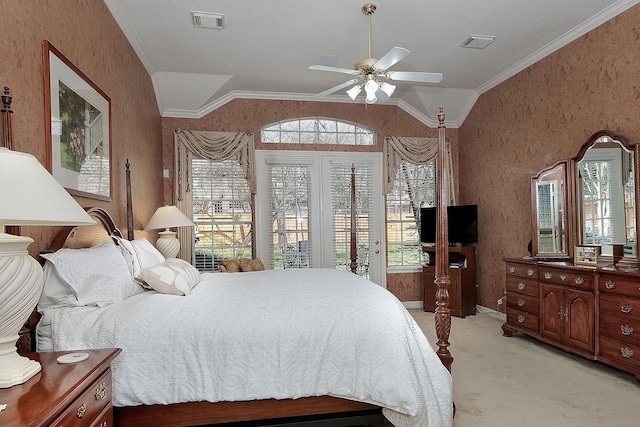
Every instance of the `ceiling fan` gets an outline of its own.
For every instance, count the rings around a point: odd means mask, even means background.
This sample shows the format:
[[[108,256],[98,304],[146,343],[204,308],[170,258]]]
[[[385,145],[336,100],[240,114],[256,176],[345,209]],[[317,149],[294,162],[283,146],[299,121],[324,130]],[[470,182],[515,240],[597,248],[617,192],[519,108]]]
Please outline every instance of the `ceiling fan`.
[[[310,66],[309,69],[314,70],[337,72],[355,76],[355,78],[315,95],[315,97],[325,96],[352,85],[354,86],[346,92],[353,101],[364,88],[366,94],[365,103],[372,104],[378,101],[383,102],[389,100],[396,87],[385,80],[400,81],[406,81],[424,83],[439,83],[443,78],[442,73],[415,72],[389,71],[388,69],[408,55],[410,51],[401,47],[394,47],[380,59],[371,57],[371,16],[377,8],[374,3],[367,3],[362,6],[362,12],[368,16],[369,25],[368,44],[369,57],[359,61],[354,65],[354,69],[350,69],[319,65]]]

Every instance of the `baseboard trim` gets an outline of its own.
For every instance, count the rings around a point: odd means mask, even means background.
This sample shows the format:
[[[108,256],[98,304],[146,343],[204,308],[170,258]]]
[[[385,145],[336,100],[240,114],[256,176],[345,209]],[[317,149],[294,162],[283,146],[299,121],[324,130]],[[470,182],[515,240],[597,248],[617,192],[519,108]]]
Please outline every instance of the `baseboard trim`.
[[[477,304],[476,309],[477,313],[486,314],[506,322],[506,314],[497,311]]]
[[[408,302],[403,302],[403,305],[408,309],[422,309],[423,307],[423,302],[421,301],[406,301]]]

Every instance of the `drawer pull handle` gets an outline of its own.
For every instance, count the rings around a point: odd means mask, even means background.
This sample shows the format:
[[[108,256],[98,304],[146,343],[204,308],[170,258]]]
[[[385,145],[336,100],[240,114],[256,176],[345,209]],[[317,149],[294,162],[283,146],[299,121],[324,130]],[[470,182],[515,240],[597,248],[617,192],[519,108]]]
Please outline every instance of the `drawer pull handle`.
[[[606,280],[605,283],[605,288],[611,290],[616,288],[616,285],[614,281],[610,280]]]
[[[548,280],[552,278],[552,273],[548,272],[545,272],[544,274],[544,278]]]
[[[525,316],[523,315],[518,315],[518,319],[517,319],[519,323],[523,323],[525,320]]]
[[[516,268],[512,266],[509,268],[509,272],[513,274],[514,272],[515,274]]]
[[[106,396],[106,386],[105,382],[101,382],[96,389],[96,391],[95,396],[96,400],[104,400]]]
[[[523,298],[519,298],[517,303],[519,307],[523,307],[525,304],[525,300]]]
[[[630,313],[633,309],[633,306],[626,304],[620,304],[621,312],[626,314]]]
[[[561,274],[560,277],[561,280],[564,281],[566,280],[567,276],[565,274]]]
[[[528,269],[527,271],[527,275],[529,276],[533,276],[534,272],[534,270],[532,269]]]
[[[83,417],[86,412],[86,404],[84,403],[78,408],[77,413],[77,417],[79,418],[83,418]]]
[[[520,291],[523,291],[526,287],[525,283],[521,282],[519,282],[517,286]]]
[[[579,285],[583,284],[585,280],[583,279],[585,278],[580,277],[576,277],[575,279],[575,283]]]
[[[622,357],[629,359],[633,357],[634,355],[634,354],[633,350],[632,350],[627,347],[621,347],[620,349]]]
[[[621,325],[621,333],[626,336],[628,336],[632,335],[634,331],[633,327],[632,327],[628,325]]]

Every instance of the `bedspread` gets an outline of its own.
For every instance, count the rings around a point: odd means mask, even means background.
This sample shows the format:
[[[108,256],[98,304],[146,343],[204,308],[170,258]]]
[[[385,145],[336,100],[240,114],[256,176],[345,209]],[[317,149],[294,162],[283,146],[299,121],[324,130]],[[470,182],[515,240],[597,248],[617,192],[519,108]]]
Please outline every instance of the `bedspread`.
[[[38,350],[45,350],[46,326],[50,326],[53,350],[63,351],[90,348],[119,347],[123,352],[112,364],[114,384],[113,402],[115,406],[134,406],[144,404],[166,404],[194,401],[231,401],[328,395],[370,403],[383,407],[383,413],[396,427],[450,426],[452,422],[452,379],[417,324],[399,300],[383,288],[351,273],[330,269],[294,269],[239,273],[207,273],[189,296],[164,295],[149,291],[105,307],[58,308],[46,310],[38,328]]]

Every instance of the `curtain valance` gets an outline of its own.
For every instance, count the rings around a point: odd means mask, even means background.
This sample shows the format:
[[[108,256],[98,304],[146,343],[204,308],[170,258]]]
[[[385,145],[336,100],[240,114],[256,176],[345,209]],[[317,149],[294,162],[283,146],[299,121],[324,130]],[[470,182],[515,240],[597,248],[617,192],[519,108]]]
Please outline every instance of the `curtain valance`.
[[[383,147],[385,174],[384,190],[385,194],[389,194],[393,187],[398,170],[402,162],[406,161],[413,164],[424,164],[436,159],[438,151],[438,138],[427,138],[405,137],[390,136],[385,138],[385,142]],[[449,180],[449,198],[450,204],[455,204],[455,196],[451,153],[449,141],[447,139],[447,169]]]

